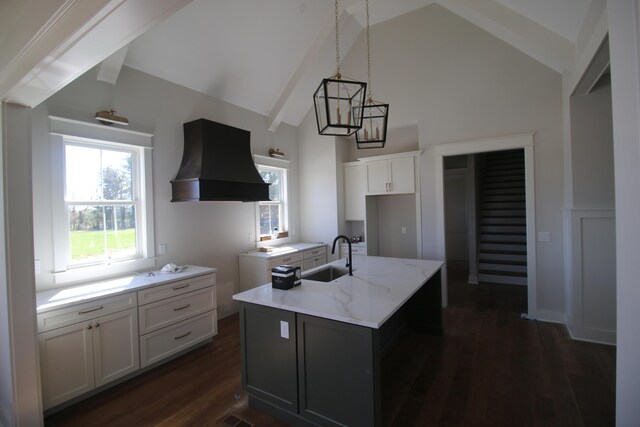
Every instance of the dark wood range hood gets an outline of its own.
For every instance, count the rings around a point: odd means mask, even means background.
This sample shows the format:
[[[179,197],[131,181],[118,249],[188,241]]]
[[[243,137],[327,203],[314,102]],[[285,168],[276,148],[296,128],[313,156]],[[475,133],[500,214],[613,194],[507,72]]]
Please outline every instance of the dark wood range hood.
[[[230,126],[204,119],[199,119],[184,124],[184,148],[182,161],[175,179],[171,181],[172,189],[172,202],[189,201],[269,201],[269,184],[265,183],[256,168],[250,150],[250,132]]]

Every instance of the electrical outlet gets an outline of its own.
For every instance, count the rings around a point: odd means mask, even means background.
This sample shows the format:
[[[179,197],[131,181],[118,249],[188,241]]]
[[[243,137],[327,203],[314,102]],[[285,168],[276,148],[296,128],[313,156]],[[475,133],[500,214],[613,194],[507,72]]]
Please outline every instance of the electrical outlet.
[[[160,244],[159,247],[159,255],[166,255],[167,253],[167,244]]]
[[[406,234],[406,227],[404,226],[401,227],[401,232],[402,234]]]
[[[248,239],[249,243],[253,243],[254,241],[254,235],[253,233],[249,233],[248,235]]]
[[[538,241],[543,242],[549,242],[551,239],[550,232],[538,232]]]
[[[280,333],[282,338],[289,339],[289,323],[285,321],[280,321]]]

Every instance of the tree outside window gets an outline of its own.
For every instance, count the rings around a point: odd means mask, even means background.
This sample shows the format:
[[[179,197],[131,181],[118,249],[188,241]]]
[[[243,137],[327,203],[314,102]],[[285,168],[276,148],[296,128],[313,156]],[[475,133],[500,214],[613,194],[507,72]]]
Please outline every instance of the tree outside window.
[[[136,215],[139,209],[134,183],[134,163],[136,156],[135,151],[107,148],[97,145],[69,142],[65,143],[65,201],[68,211],[70,264],[84,264],[137,257],[140,253],[138,239]]]

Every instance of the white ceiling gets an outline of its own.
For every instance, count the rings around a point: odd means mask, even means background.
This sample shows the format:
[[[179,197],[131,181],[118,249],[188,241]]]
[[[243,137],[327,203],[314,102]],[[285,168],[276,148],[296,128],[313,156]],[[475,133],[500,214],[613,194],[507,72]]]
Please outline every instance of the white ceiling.
[[[281,122],[298,125],[311,107],[311,96],[320,80],[335,73],[334,2],[330,0],[195,0],[130,44],[124,64],[128,66],[267,116],[272,130]],[[512,34],[505,41],[560,72],[572,58],[573,48],[590,5],[593,0],[369,0],[372,25],[434,3],[441,5],[497,35]],[[340,49],[343,58],[365,25],[363,0],[341,0],[340,4],[346,11],[341,14]],[[527,33],[518,34],[517,29],[527,23]]]

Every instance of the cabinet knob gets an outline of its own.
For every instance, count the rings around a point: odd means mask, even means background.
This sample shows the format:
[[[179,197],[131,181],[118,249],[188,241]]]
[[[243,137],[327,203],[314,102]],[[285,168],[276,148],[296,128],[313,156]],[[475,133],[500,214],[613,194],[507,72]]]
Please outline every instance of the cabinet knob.
[[[97,328],[100,327],[100,323],[96,323],[95,327]]]
[[[89,324],[87,327],[88,330],[91,330],[92,328],[91,324],[90,326]]]

